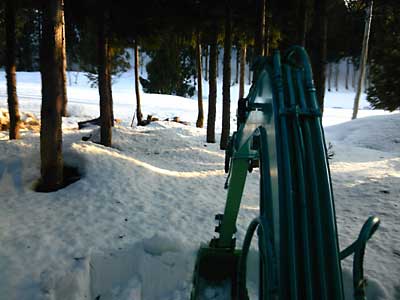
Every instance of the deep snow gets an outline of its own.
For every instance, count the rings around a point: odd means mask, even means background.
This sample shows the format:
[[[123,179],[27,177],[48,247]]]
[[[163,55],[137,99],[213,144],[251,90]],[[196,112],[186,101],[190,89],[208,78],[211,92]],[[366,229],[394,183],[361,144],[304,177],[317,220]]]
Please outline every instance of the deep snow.
[[[64,135],[63,153],[66,163],[78,167],[83,175],[82,179],[62,190],[49,194],[36,193],[31,188],[39,176],[39,134],[25,130],[20,141],[8,141],[7,132],[0,132],[0,267],[5,275],[0,278],[0,300],[48,299],[90,299],[183,300],[189,297],[195,255],[199,245],[210,240],[214,231],[214,215],[223,211],[226,193],[223,188],[225,177],[223,170],[224,154],[216,144],[205,144],[205,130],[170,122],[156,122],[147,127],[127,128],[134,109],[134,97],[130,74],[126,74],[114,87],[116,117],[124,121],[112,131],[114,148],[107,148],[93,142],[98,138],[97,129],[77,130],[76,121],[96,116],[98,112],[97,90],[88,88],[81,74],[79,84],[69,88],[71,117],[63,119]],[[399,139],[400,113],[361,119],[325,128],[327,140],[332,143],[334,155],[331,166],[341,249],[350,244],[356,237],[364,221],[369,215],[378,215],[382,221],[381,227],[367,246],[365,266],[370,299],[400,299],[400,226],[398,197],[400,190],[400,144]],[[143,99],[143,111],[163,118],[176,116],[193,123],[197,115],[195,100],[172,96],[144,94]],[[258,214],[258,172],[254,171],[248,179],[239,217],[237,237],[240,245],[249,221]],[[18,87],[22,110],[38,113],[40,109],[40,79],[37,74],[18,73]],[[327,97],[327,107],[324,117],[324,126],[341,123],[351,117],[352,93],[329,93]],[[351,259],[343,262],[345,284],[351,286]],[[256,253],[252,252],[250,284],[256,284]],[[224,291],[209,290],[208,299],[224,299]],[[5,80],[0,78],[0,100],[5,98]],[[370,115],[384,113],[370,110],[361,110],[360,115]],[[91,135],[91,140],[82,142],[81,137]],[[235,85],[232,89],[233,100],[238,89]],[[341,108],[329,108],[340,102]],[[232,114],[236,108],[232,102]],[[220,124],[220,110],[217,119]]]

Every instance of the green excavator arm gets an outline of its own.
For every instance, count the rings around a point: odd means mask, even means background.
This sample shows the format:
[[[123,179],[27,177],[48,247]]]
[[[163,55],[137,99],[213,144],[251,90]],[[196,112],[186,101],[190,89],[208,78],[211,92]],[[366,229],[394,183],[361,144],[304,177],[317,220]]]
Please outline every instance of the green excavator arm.
[[[224,213],[216,216],[218,236],[199,249],[193,279],[192,300],[207,299],[205,292],[211,288],[225,288],[232,299],[248,299],[246,284],[247,258],[253,236],[257,231],[260,262],[258,299],[326,299],[339,300],[344,299],[341,264],[342,259],[354,253],[353,281],[355,300],[365,299],[363,261],[366,243],[379,226],[379,218],[370,217],[362,228],[359,238],[343,251],[339,252],[338,237],[331,181],[320,111],[317,103],[310,64],[307,54],[303,48],[295,46],[286,53],[282,62],[278,51],[271,57],[259,58],[255,67],[257,77],[247,97],[239,100],[237,116],[238,123],[237,130],[232,136],[226,153],[227,189],[227,197]],[[255,167],[260,167],[260,193],[259,216],[250,223],[241,248],[236,245],[236,225],[247,174]]]

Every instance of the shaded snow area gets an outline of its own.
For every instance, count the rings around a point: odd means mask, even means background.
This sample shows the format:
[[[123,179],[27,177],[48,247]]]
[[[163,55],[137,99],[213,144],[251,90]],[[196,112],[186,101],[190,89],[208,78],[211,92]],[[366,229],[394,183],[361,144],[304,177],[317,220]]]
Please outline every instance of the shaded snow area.
[[[95,143],[98,138],[98,128],[79,131],[72,126],[65,128],[63,150],[66,164],[78,167],[83,176],[81,180],[57,192],[47,194],[34,192],[31,187],[39,177],[39,134],[25,130],[20,141],[7,141],[7,132],[0,132],[0,265],[3,275],[0,279],[0,299],[9,300],[67,300],[71,299],[122,300],[189,300],[196,252],[200,244],[211,240],[214,230],[214,215],[223,211],[226,193],[223,187],[226,176],[223,171],[224,153],[214,144],[205,144],[205,130],[170,122],[156,122],[141,128],[117,127],[113,129],[114,148],[107,148]],[[400,222],[399,213],[400,171],[400,144],[398,140],[400,129],[400,113],[387,116],[370,117],[326,128],[327,141],[331,142],[334,155],[331,164],[341,248],[350,244],[356,238],[365,219],[372,214],[381,217],[382,225],[367,246],[365,266],[369,299],[400,299]],[[247,226],[258,213],[258,170],[249,175],[238,221],[237,244],[241,245]],[[249,287],[257,286],[257,254],[252,250],[249,264]],[[351,300],[351,258],[343,263],[346,292]],[[206,290],[205,299],[229,299],[225,288]],[[92,135],[90,141],[82,141],[82,137]]]

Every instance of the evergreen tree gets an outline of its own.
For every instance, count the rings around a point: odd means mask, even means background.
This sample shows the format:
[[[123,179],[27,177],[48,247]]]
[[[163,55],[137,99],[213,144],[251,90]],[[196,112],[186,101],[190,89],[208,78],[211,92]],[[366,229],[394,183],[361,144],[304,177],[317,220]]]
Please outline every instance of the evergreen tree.
[[[372,35],[372,42],[373,47],[371,52],[370,71],[371,86],[367,92],[367,99],[375,109],[386,109],[392,111],[400,108],[400,21],[399,17],[400,13],[400,4],[397,2],[387,3],[386,1],[385,5],[377,6],[377,10],[375,13],[375,20]]]
[[[154,93],[171,94],[181,96],[187,96],[191,97],[194,95],[195,89],[191,83],[191,79],[196,73],[195,53],[191,45],[184,45],[183,41],[180,41],[178,36],[171,34],[162,38],[161,45],[155,50],[148,50],[147,52],[151,59],[151,60],[146,66],[148,76],[147,79],[140,77],[140,82],[145,92]]]

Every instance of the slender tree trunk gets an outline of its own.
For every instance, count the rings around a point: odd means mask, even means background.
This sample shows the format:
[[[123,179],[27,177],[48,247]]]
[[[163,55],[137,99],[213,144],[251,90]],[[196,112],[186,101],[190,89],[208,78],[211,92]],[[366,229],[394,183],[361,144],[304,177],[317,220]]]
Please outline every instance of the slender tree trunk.
[[[197,32],[196,37],[196,58],[198,82],[198,111],[198,115],[196,123],[196,127],[201,128],[203,128],[204,118],[203,106],[202,93],[202,68],[201,55],[200,34],[201,33]]]
[[[250,63],[246,64],[248,65],[248,84],[251,85],[252,81],[252,75]],[[253,53],[249,51],[251,50],[250,46],[247,47],[247,52],[250,59],[249,60],[249,61],[253,60],[251,58]]]
[[[215,134],[216,108],[217,90],[217,57],[218,53],[217,46],[217,28],[213,28],[211,43],[210,46],[209,71],[209,90],[208,107],[207,130],[207,137],[206,139],[208,143],[216,143]]]
[[[355,65],[353,61],[352,68],[353,66],[352,70],[353,68],[352,81],[352,88],[355,89],[355,84],[357,72],[356,66]]]
[[[231,51],[232,47],[231,24],[231,14],[230,1],[228,0],[226,2],[225,30],[224,45],[223,75],[223,98],[222,121],[222,130],[220,144],[220,149],[224,151],[227,147],[228,142],[230,133],[230,94],[231,72]]]
[[[139,53],[137,40],[135,40],[134,47],[134,62],[135,80],[135,84],[136,104],[136,110],[137,120],[137,124],[140,125],[142,124],[142,120],[141,101],[140,97],[139,80]]]
[[[257,23],[256,27],[255,44],[254,48],[255,52],[255,58],[259,56],[265,55],[264,54],[264,50],[265,28],[265,11],[266,1],[264,0],[256,0],[257,10]]]
[[[204,75],[206,82],[208,79],[208,68],[209,60],[208,62],[209,57],[208,44],[205,49],[205,77]]]
[[[314,2],[314,18],[311,41],[312,39],[312,44],[310,48],[312,53],[311,59],[312,61],[317,100],[321,111],[323,114],[324,106],[325,87],[326,77],[327,49],[327,39],[328,19],[327,0],[320,0]]]
[[[41,169],[41,178],[40,191],[53,191],[59,188],[63,182],[62,132],[61,112],[62,104],[62,77],[60,72],[62,64],[62,0],[46,0],[43,13],[43,24],[40,57],[42,92],[41,120],[40,139]]]
[[[18,104],[18,99],[16,89],[16,20],[16,4],[15,0],[6,0],[6,10],[5,14],[6,20],[6,68],[7,86],[8,106],[10,122],[9,131],[9,136],[10,140],[14,139],[18,139],[20,136],[19,132],[20,118]]]
[[[300,13],[299,15],[300,19],[298,23],[299,25],[298,44],[304,47],[306,46],[306,42],[307,38],[310,12],[312,8],[311,9],[311,5],[310,0],[303,0],[301,1],[300,2]]]
[[[369,87],[369,73],[370,69],[367,63],[366,67],[366,71],[365,69],[366,75],[365,73],[364,89],[364,93],[367,93],[367,91]]]
[[[67,101],[68,103],[67,94],[67,61],[66,46],[65,29],[65,25],[64,4],[64,0],[61,0],[62,4],[62,57],[61,73],[62,83],[62,95],[63,101],[62,108],[61,112],[63,117],[67,116]]]
[[[217,54],[216,58],[217,62],[216,66],[217,64],[217,69],[216,73],[217,79],[221,76],[218,75],[220,75],[220,71],[219,54],[220,53],[218,45],[217,46]]]
[[[98,30],[98,79],[100,102],[100,109],[101,131],[100,143],[105,146],[111,147],[112,135],[112,111],[111,113],[112,98],[110,86],[111,86],[109,45],[107,25],[107,19],[105,15],[105,11],[100,9],[99,13]]]
[[[237,46],[236,49],[236,69],[235,80],[235,84],[238,84],[239,82],[239,73],[240,57],[240,46]]]
[[[240,48],[241,53],[240,56],[240,71],[239,90],[239,99],[242,98],[244,98],[244,89],[245,75],[246,57],[246,44],[242,44]]]
[[[371,23],[372,19],[373,1],[374,0],[370,0],[369,5],[366,10],[366,21],[365,25],[363,41],[361,57],[360,66],[360,73],[354,102],[352,119],[356,119],[357,117],[359,106],[359,102],[362,90],[363,81],[364,81],[366,65],[367,61],[368,53],[368,48],[370,32]]]
[[[349,88],[349,80],[350,64],[350,59],[347,58],[346,61],[346,70],[345,83],[345,87],[347,91]]]
[[[332,74],[333,72],[332,63],[328,63],[328,81],[327,79],[328,83],[328,91],[331,92],[331,88]]]
[[[339,79],[340,65],[340,61],[335,64],[335,88],[337,92],[339,89]]]
[[[265,1],[264,4],[265,5],[264,10],[264,40],[263,51],[265,56],[269,56],[269,52],[270,44],[269,46],[270,38],[270,27],[271,19],[269,18],[270,14],[268,12],[267,1]]]

